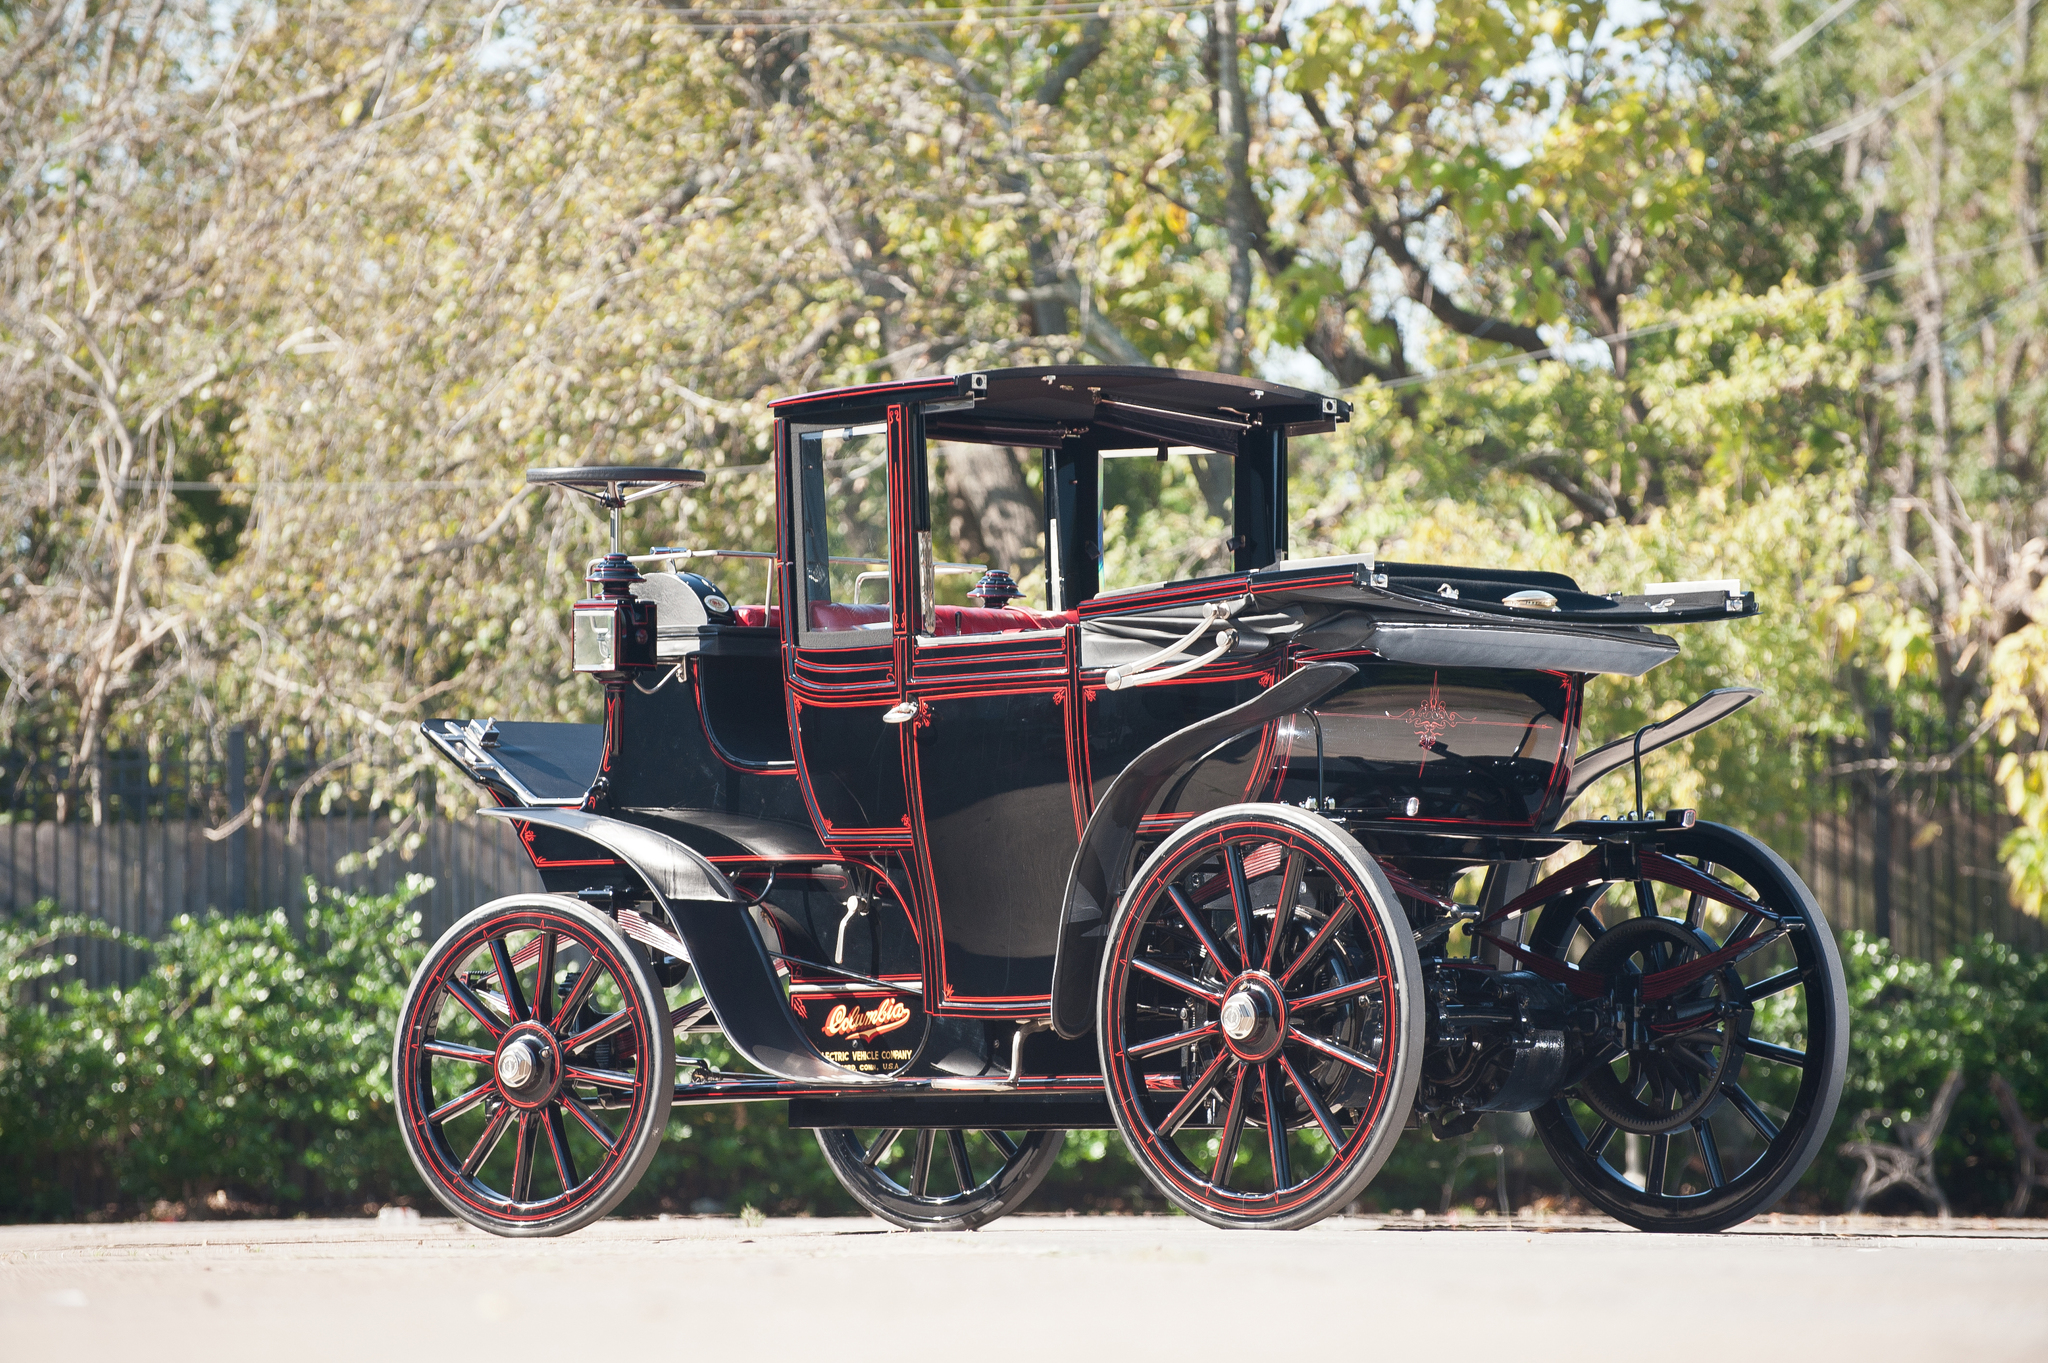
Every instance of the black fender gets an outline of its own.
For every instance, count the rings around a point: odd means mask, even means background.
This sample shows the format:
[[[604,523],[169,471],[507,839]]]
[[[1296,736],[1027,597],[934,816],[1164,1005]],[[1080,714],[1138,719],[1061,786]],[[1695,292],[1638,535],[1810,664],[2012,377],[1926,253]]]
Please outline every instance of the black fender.
[[[1213,750],[1275,719],[1306,708],[1352,677],[1358,669],[1349,663],[1323,662],[1304,665],[1251,700],[1166,736],[1140,754],[1114,779],[1091,815],[1070,868],[1056,948],[1050,1008],[1054,1028],[1064,1039],[1077,1039],[1093,1029],[1094,987],[1109,918],[1127,883],[1141,819],[1153,815],[1175,784]]]
[[[756,1067],[784,1079],[870,1085],[885,1080],[834,1064],[817,1051],[795,1021],[771,959],[745,902],[719,870],[688,845],[655,829],[582,810],[551,808],[484,808],[486,815],[561,829],[585,839],[620,859],[643,880],[684,946],[716,1020],[735,1050]]]
[[[1643,756],[1687,737],[1741,709],[1764,694],[1755,687],[1732,687],[1712,690],[1672,717],[1646,726],[1638,732],[1578,755],[1573,763],[1560,815],[1597,779]]]

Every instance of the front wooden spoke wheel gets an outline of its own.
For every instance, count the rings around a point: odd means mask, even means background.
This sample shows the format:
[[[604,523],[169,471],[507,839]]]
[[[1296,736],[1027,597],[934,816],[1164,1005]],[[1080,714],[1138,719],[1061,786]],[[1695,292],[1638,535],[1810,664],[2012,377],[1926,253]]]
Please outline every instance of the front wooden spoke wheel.
[[[600,1218],[632,1189],[652,1157],[673,1098],[673,1039],[664,998],[640,954],[610,919],[571,898],[543,895],[513,897],[479,908],[449,930],[420,966],[406,998],[394,1050],[394,1075],[403,1134],[409,1153],[433,1194],[458,1217],[504,1236],[562,1234]]]
[[[864,1129],[836,1128],[818,1130],[818,1142],[842,1185],[868,1210],[901,1227],[922,1230],[970,1230],[985,1224],[1021,1206],[1052,1169],[1064,1139],[1064,1132],[928,1128]]]
[[[1719,825],[1703,824],[1660,840],[1663,855],[1640,880],[1568,893],[1542,908],[1530,937],[1531,949],[1600,973],[1610,983],[1625,1023],[1620,1047],[1577,1086],[1532,1113],[1552,1160],[1575,1189],[1616,1218],[1645,1230],[1712,1232],[1764,1212],[1797,1182],[1825,1139],[1844,1081],[1848,1040],[1845,984],[1833,936],[1810,893],[1789,866],[1756,839]],[[1659,972],[1676,972],[1716,954],[1740,956],[1673,989],[1658,983]]]
[[[1418,964],[1410,930],[1390,886],[1358,844],[1329,822],[1286,806],[1230,807],[1196,818],[1166,841],[1140,872],[1114,919],[1098,997],[1098,1030],[1113,1114],[1141,1167],[1166,1196],[1191,1214],[1221,1226],[1303,1226],[1350,1203],[1383,1163],[1412,1105],[1422,1037]]]

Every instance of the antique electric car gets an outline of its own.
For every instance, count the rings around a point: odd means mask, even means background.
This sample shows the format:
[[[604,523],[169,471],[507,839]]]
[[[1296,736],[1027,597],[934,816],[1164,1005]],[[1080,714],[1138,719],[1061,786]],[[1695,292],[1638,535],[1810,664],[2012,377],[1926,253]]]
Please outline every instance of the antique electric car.
[[[1827,923],[1787,862],[1744,832],[1641,806],[1641,756],[1729,714],[1758,693],[1720,690],[1661,723],[1582,751],[1578,731],[1584,688],[1598,675],[1638,676],[1677,652],[1663,627],[1753,616],[1757,602],[1735,582],[1672,584],[1601,596],[1558,574],[1288,555],[1288,447],[1350,418],[1340,400],[1232,376],[1079,366],[973,373],[814,393],[774,403],[774,548],[619,551],[619,507],[703,474],[617,467],[534,470],[529,476],[610,506],[614,539],[572,610],[572,666],[604,687],[602,725],[432,720],[423,733],[512,822],[546,889],[477,907],[435,944],[410,985],[393,1054],[403,1136],[428,1187],[458,1217],[507,1236],[564,1233],[604,1215],[642,1176],[675,1105],[782,1101],[859,1203],[906,1228],[973,1228],[1021,1205],[1051,1168],[1066,1130],[1115,1127],[1160,1195],[1217,1226],[1301,1227],[1357,1200],[1405,1129],[1458,1136],[1489,1112],[1528,1112],[1563,1177],[1589,1202],[1644,1230],[1714,1231],[1771,1207],[1807,1168],[1835,1113],[1848,1046],[1842,969]],[[1115,582],[1104,489],[1169,458],[1200,461],[1230,515],[1211,575],[1149,584]],[[937,561],[950,543],[942,468],[993,448],[1033,469],[1044,499],[1032,565]],[[1590,783],[1634,768],[1631,816],[1567,822]],[[759,604],[741,604],[697,568],[764,587]],[[1044,601],[1026,605],[1013,579],[1044,571]],[[689,1054],[703,1034],[723,1036],[712,1058]]]

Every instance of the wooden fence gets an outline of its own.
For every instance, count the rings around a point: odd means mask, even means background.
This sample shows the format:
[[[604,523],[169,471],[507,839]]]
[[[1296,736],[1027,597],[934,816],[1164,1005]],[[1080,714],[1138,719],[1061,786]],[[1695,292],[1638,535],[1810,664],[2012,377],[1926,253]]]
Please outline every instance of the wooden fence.
[[[355,891],[388,892],[410,873],[427,874],[436,885],[419,906],[430,938],[478,903],[540,885],[507,823],[478,817],[427,820],[407,831],[420,835],[408,851],[386,812],[305,798],[332,765],[314,743],[253,742],[236,729],[221,742],[176,755],[113,754],[99,761],[89,781],[72,782],[61,767],[0,761],[0,909],[17,911],[45,898],[149,939],[180,913],[286,911],[297,920],[305,908],[304,880]],[[2011,828],[1991,779],[1993,754],[1939,735],[1903,742],[1884,726],[1864,745],[1833,745],[1820,757],[1793,858],[1837,931],[1861,929],[1890,937],[1903,952],[1934,960],[1983,932],[2032,952],[2048,948],[2048,928],[2010,907],[1997,847]],[[131,981],[143,964],[138,952],[95,944],[82,951],[77,973],[94,982]]]

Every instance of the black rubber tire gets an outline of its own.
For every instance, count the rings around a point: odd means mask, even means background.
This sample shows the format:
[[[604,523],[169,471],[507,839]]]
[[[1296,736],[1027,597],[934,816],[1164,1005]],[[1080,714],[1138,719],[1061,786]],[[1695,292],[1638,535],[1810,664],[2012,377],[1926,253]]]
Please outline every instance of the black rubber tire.
[[[1064,1131],[1036,1131],[1016,1133],[936,1130],[898,1131],[891,1147],[900,1146],[905,1135],[926,1143],[927,1166],[940,1163],[938,1144],[946,1143],[945,1166],[953,1165],[953,1136],[958,1135],[964,1148],[971,1133],[980,1137],[984,1148],[1004,1153],[1005,1159],[985,1180],[973,1173],[972,1150],[962,1150],[968,1161],[968,1179],[953,1175],[954,1191],[945,1195],[921,1194],[906,1186],[876,1165],[889,1161],[892,1150],[878,1151],[875,1163],[867,1158],[883,1132],[872,1142],[851,1128],[823,1128],[814,1134],[840,1184],[864,1207],[881,1218],[906,1229],[926,1231],[970,1231],[1016,1210],[1027,1200],[1053,1168],[1064,1141]],[[1015,1147],[1013,1151],[1002,1151],[1003,1141]]]
[[[405,997],[393,1049],[393,1072],[402,1137],[413,1162],[436,1199],[458,1218],[499,1236],[529,1237],[567,1234],[605,1216],[632,1190],[654,1158],[674,1097],[674,1040],[666,998],[640,950],[611,919],[569,896],[539,894],[504,897],[472,911],[443,934],[417,970]],[[496,1058],[525,1036],[545,1058],[541,1080],[527,1090],[508,1089]],[[476,964],[490,965],[506,1017],[498,1035],[460,995],[484,999],[483,1011],[497,1017],[499,1009],[457,977]],[[548,968],[545,988],[538,987],[543,968],[564,960],[564,945],[589,953],[579,972],[586,992],[562,999],[567,970]],[[485,1176],[502,1166],[495,1153],[509,1123],[515,1126],[509,1187],[494,1186]],[[591,1031],[588,1001],[599,998],[619,1004],[602,1018],[612,1030],[574,1046],[566,1044]],[[469,1157],[457,1152],[470,1141],[447,1130],[480,1107],[486,1115]],[[490,1061],[449,1051],[483,1049],[448,1036],[457,1032],[493,1044]],[[590,1174],[580,1174],[576,1146],[595,1151]],[[511,966],[518,994],[508,1002],[501,962]],[[436,1062],[459,1078],[457,1086],[436,1085]],[[558,1190],[550,1198],[532,1195],[551,1172]],[[605,1112],[624,1112],[620,1130],[611,1131]],[[526,1198],[516,1198],[523,1160]],[[520,953],[509,946],[515,933],[526,939]],[[598,1067],[598,1055],[627,1057]],[[553,938],[552,952],[540,950],[544,934]],[[458,1112],[456,1101],[481,1094]]]
[[[1827,1138],[1844,1083],[1849,1039],[1845,981],[1836,942],[1812,894],[1785,860],[1752,836],[1721,825],[1704,823],[1660,837],[1658,843],[1669,856],[1702,859],[1746,882],[1766,908],[1799,916],[1805,926],[1772,951],[1790,951],[1800,976],[1781,990],[1801,989],[1805,1049],[1796,1088],[1779,1121],[1742,1089],[1743,1072],[1760,1060],[1755,1038],[1745,1039],[1742,1061],[1721,1087],[1723,1101],[1703,1120],[1712,1139],[1712,1119],[1746,1122],[1762,1146],[1749,1164],[1720,1186],[1688,1194],[1637,1186],[1590,1146],[1592,1136],[1572,1109],[1572,1096],[1558,1097],[1532,1113],[1539,1136],[1562,1175],[1585,1199],[1622,1222],[1648,1232],[1707,1233],[1739,1224],[1771,1208],[1799,1181]],[[1570,894],[1540,910],[1529,948],[1552,958],[1566,957],[1580,928],[1576,915],[1586,906]],[[1743,962],[1732,968],[1749,998],[1769,967]],[[1748,1114],[1751,1110],[1777,1130],[1767,1135]]]
[[[1096,1028],[1112,1113],[1140,1168],[1165,1197],[1191,1216],[1223,1228],[1297,1229],[1347,1207],[1377,1174],[1405,1127],[1419,1082],[1425,1033],[1424,986],[1411,926],[1393,888],[1370,855],[1338,825],[1288,805],[1243,803],[1198,815],[1166,838],[1141,868],[1112,920],[1097,991]],[[1254,1109],[1282,1108],[1281,1131],[1301,1130],[1318,1168],[1296,1181],[1290,1139],[1265,1135],[1267,1193],[1231,1187]],[[1224,1039],[1224,1004],[1262,983],[1282,1002],[1245,1041]],[[1176,1128],[1176,1114],[1204,1100],[1222,1111],[1206,1173],[1184,1147],[1195,1118]],[[1239,915],[1236,889],[1228,890],[1232,916],[1219,931],[1207,926],[1215,909],[1180,910],[1172,894],[1199,906],[1219,879],[1237,879],[1251,903]],[[1157,968],[1177,953],[1199,971],[1210,1002],[1131,964],[1142,953]],[[1133,1057],[1129,1050],[1207,1027],[1212,1038]],[[1181,1076],[1143,1071],[1140,1063],[1181,1054]],[[1260,898],[1274,895],[1265,945],[1255,928]],[[1277,905],[1291,875],[1299,875],[1284,926]],[[1235,944],[1249,933],[1261,963],[1239,956]],[[1311,1001],[1330,989],[1367,991],[1333,1002]],[[1245,863],[1277,856],[1280,862],[1255,876]],[[1190,949],[1198,915],[1210,943]],[[1177,883],[1206,869],[1212,877],[1191,888]],[[1238,849],[1238,875],[1231,877],[1226,846]],[[1285,969],[1272,941],[1290,945]],[[1312,870],[1287,870],[1296,852]],[[1182,1020],[1162,1021],[1179,1001]],[[1333,1058],[1332,1043],[1355,1059]],[[1355,1060],[1375,1061],[1369,1074]]]

